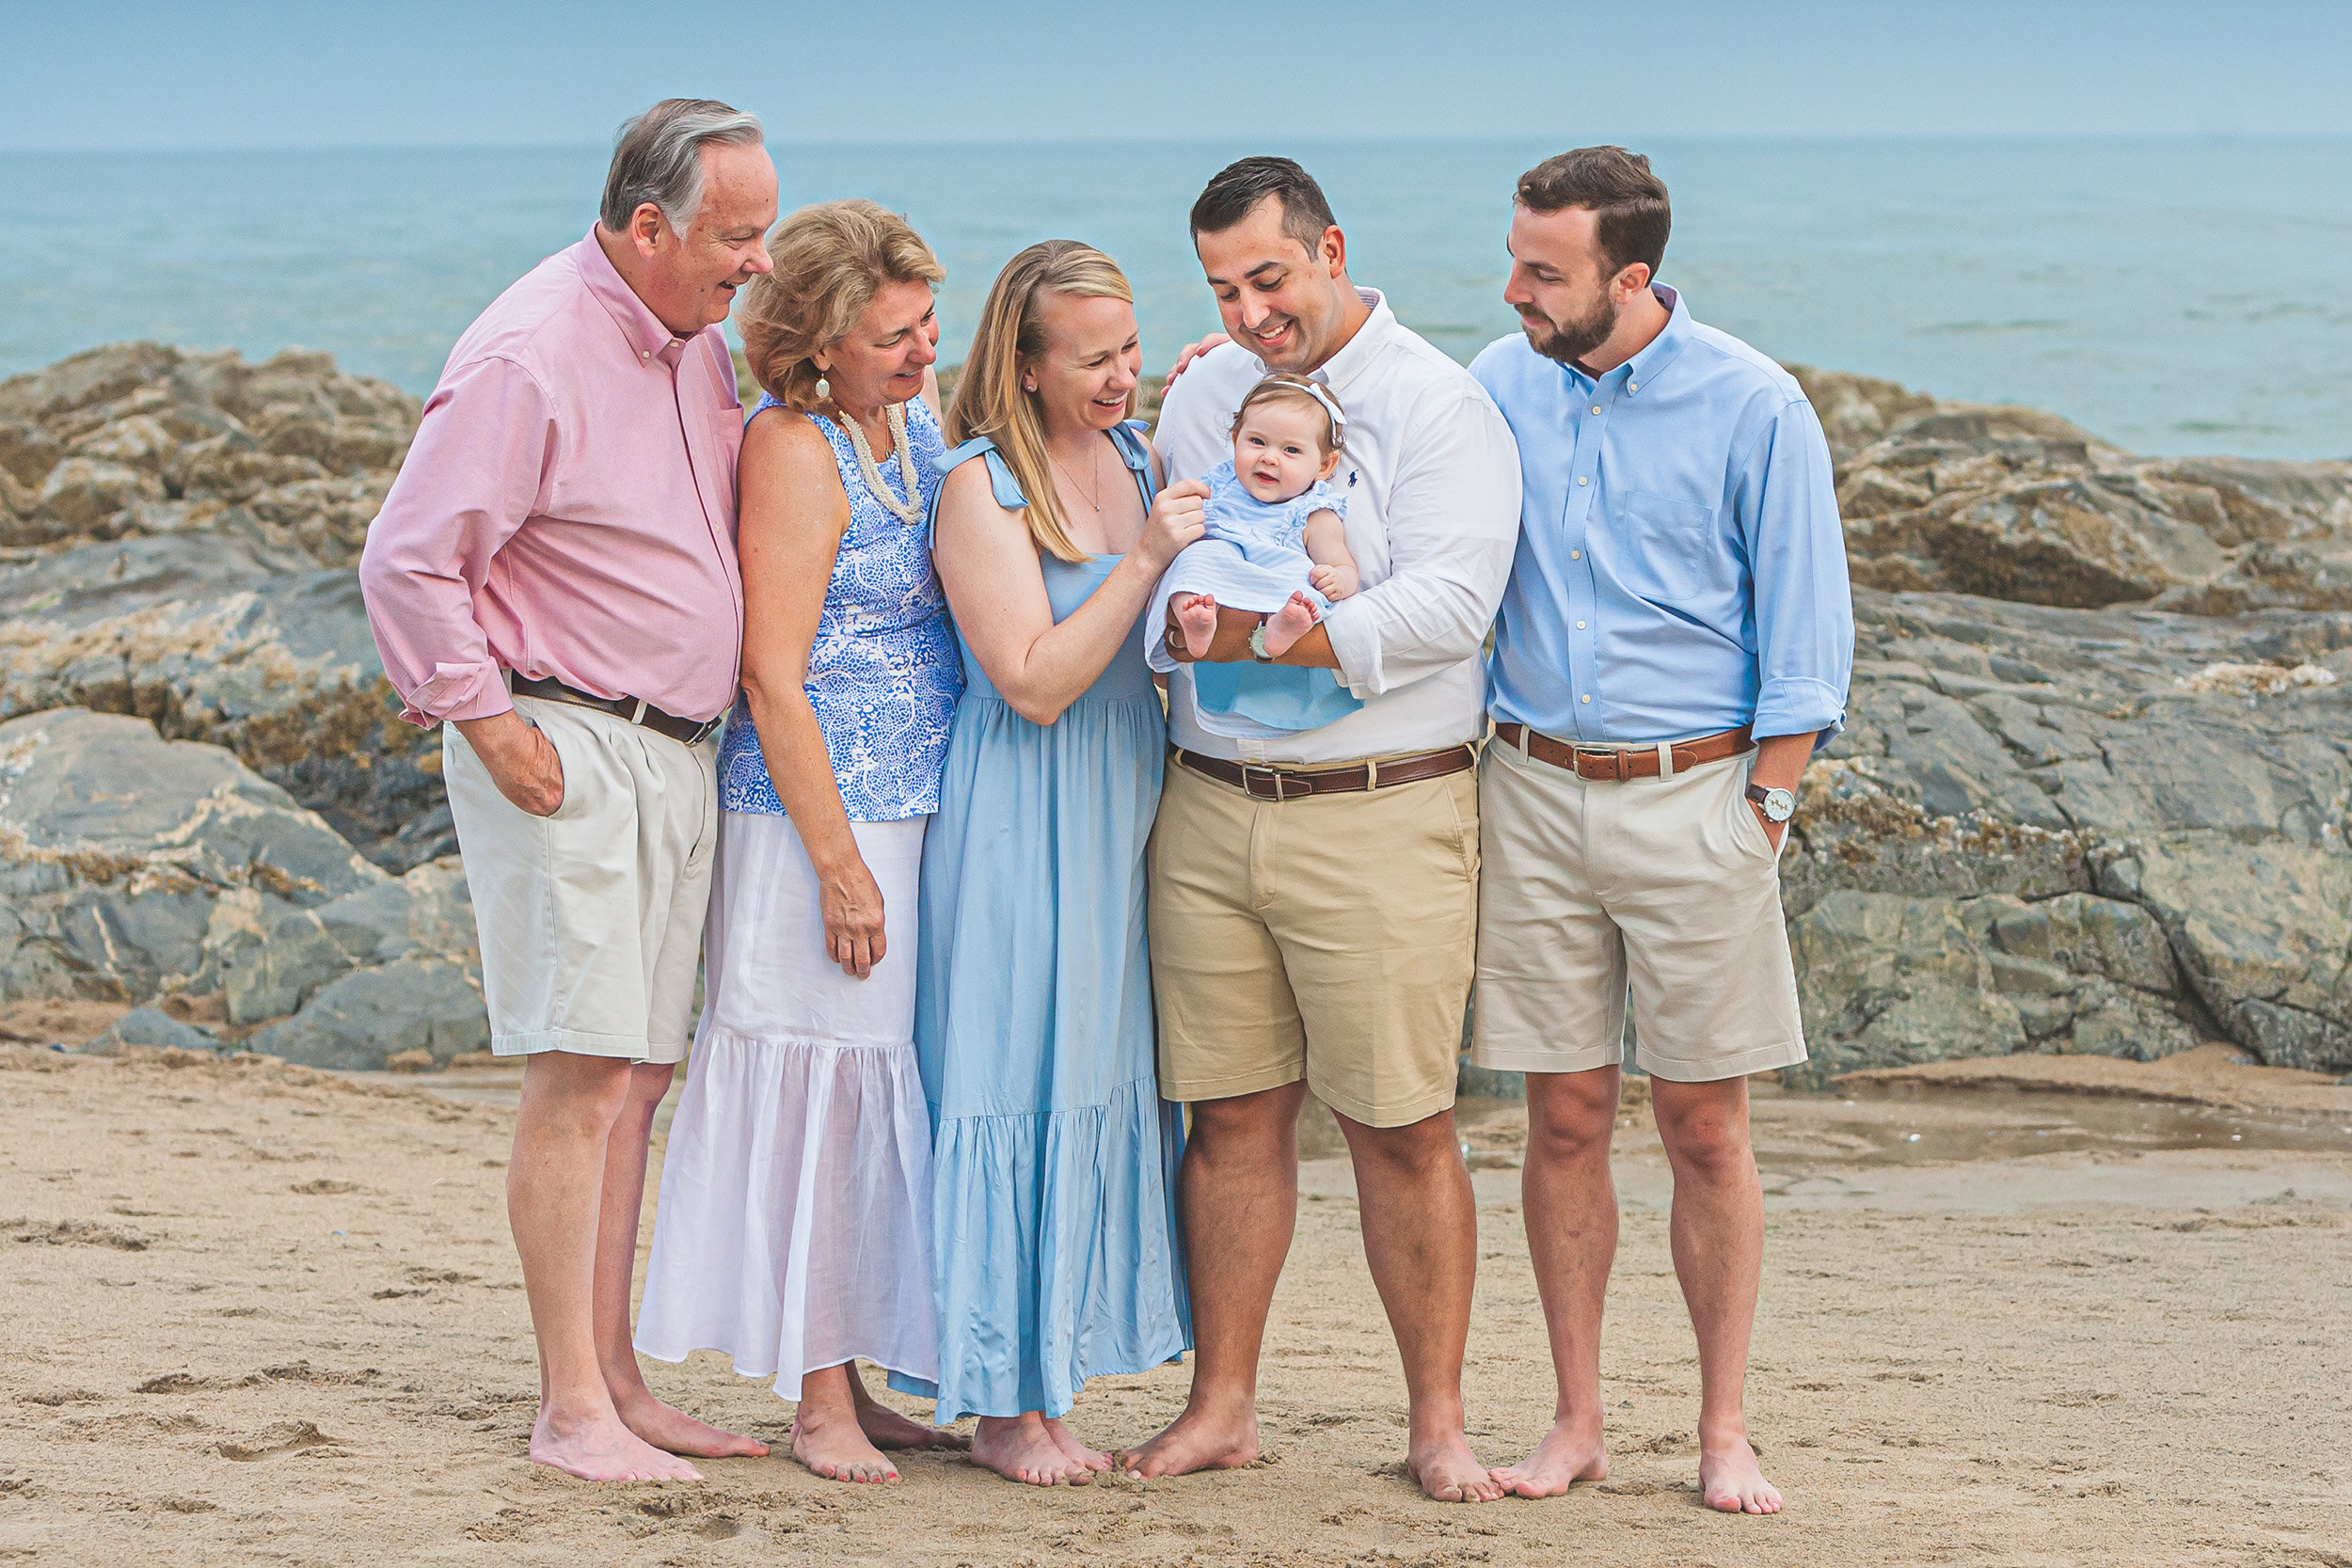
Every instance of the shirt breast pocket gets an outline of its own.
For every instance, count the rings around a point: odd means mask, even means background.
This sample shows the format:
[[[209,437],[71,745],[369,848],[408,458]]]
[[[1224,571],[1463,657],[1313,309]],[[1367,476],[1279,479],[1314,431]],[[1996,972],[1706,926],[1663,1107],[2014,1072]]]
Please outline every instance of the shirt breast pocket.
[[[1702,599],[1724,591],[1737,566],[1717,534],[1715,507],[1639,491],[1626,491],[1617,498],[1614,509],[1626,522],[1621,576],[1637,594],[1659,602],[1678,603]]]

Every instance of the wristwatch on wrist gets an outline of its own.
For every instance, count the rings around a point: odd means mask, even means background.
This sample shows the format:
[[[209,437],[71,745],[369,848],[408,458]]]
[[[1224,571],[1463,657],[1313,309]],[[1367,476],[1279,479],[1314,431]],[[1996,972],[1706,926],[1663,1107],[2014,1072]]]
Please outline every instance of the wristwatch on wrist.
[[[1262,664],[1270,664],[1275,657],[1266,650],[1264,637],[1268,618],[1262,616],[1249,635],[1248,645],[1254,660]]]
[[[1750,783],[1745,789],[1745,799],[1761,806],[1764,816],[1772,823],[1785,823],[1793,816],[1797,801],[1793,792],[1785,788],[1765,788]]]

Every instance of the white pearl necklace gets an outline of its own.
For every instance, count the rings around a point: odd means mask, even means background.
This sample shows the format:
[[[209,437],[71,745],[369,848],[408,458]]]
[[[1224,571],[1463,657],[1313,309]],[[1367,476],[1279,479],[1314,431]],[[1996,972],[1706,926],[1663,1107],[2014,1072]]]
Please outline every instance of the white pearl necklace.
[[[924,512],[919,483],[908,439],[904,404],[889,405],[884,416],[894,442],[898,468],[907,499],[903,503],[892,491],[878,467],[858,420],[845,413],[841,417],[861,468],[864,483],[871,495],[904,524],[914,525]]]

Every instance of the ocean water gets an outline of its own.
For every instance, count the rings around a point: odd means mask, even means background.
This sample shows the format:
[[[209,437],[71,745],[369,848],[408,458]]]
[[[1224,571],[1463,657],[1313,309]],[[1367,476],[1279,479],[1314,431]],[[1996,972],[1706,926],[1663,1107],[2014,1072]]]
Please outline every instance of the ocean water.
[[[1674,193],[1677,225],[1661,277],[1684,290],[1696,315],[1782,358],[1888,377],[1948,397],[2043,405],[2134,451],[2352,457],[2352,139],[2016,139],[1670,140],[1643,143]],[[142,337],[262,356],[292,344],[332,351],[346,367],[426,391],[457,332],[504,284],[590,225],[606,153],[588,148],[122,153],[0,153],[0,183],[14,220],[0,229],[0,375],[105,341]],[[1413,144],[780,147],[787,204],[862,194],[908,213],[951,271],[943,300],[945,358],[959,360],[993,272],[1023,244],[1063,235],[1101,245],[1133,277],[1152,370],[1216,321],[1188,245],[1184,214],[1204,180],[1232,155],[1265,150],[1295,154],[1322,179],[1349,237],[1353,276],[1386,291],[1403,319],[1461,359],[1516,325],[1500,299],[1509,194],[1516,175],[1554,145],[1454,140]]]

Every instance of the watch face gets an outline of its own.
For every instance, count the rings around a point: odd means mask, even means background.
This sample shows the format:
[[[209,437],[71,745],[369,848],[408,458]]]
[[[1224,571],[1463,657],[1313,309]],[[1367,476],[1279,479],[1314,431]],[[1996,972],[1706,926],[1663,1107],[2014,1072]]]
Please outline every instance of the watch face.
[[[1796,806],[1796,800],[1793,792],[1785,788],[1772,788],[1766,791],[1763,803],[1764,815],[1772,822],[1785,822],[1792,816]]]

